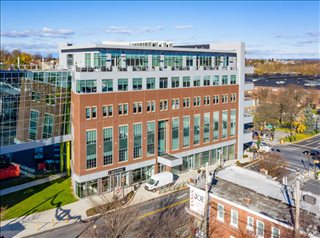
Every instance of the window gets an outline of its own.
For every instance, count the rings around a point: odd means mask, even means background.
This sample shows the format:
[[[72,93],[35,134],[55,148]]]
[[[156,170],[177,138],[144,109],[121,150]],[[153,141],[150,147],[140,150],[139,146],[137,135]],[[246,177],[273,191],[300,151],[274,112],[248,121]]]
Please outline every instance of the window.
[[[234,136],[236,132],[236,109],[232,109],[230,113],[230,136]]]
[[[213,85],[219,85],[219,77],[220,76],[217,75],[213,76]]]
[[[155,112],[155,101],[147,101],[147,112]]]
[[[210,76],[204,76],[203,81],[203,85],[206,86],[210,86]]]
[[[196,87],[196,86],[200,86],[200,76],[194,76],[193,79],[193,86]]]
[[[118,91],[128,91],[128,79],[118,79]]]
[[[210,113],[204,113],[204,120],[203,135],[203,142],[206,143],[210,141]]]
[[[30,111],[30,115],[29,132],[29,139],[34,140],[38,139],[37,138],[38,127],[39,111],[33,110]]]
[[[213,113],[213,140],[218,140],[219,138],[219,111],[217,111]]]
[[[96,130],[89,130],[91,131],[86,131],[86,161],[87,169],[93,168],[96,167]]]
[[[179,77],[172,77],[171,80],[172,78],[172,83],[171,87],[174,88],[178,88],[179,86]]]
[[[126,103],[124,104],[120,104],[118,105],[118,109],[119,115],[127,115],[128,113],[128,104]]]
[[[233,209],[231,209],[231,219],[230,224],[236,227],[238,227],[238,211]]]
[[[133,78],[133,90],[142,90],[142,78]]]
[[[92,108],[92,112],[91,110],[92,114],[91,112],[92,117],[91,115],[92,119],[96,119],[97,117],[97,107],[95,106],[93,107]]]
[[[217,219],[221,221],[224,221],[224,206],[220,204],[218,204],[218,207],[217,212],[218,210],[217,215]]]
[[[193,103],[194,107],[199,107],[201,104],[201,98],[199,95],[198,97],[194,97]]]
[[[91,108],[90,107],[86,107],[86,119],[91,119]]]
[[[160,111],[164,111],[168,110],[168,100],[160,100],[160,106],[159,107]]]
[[[276,228],[277,227],[272,227],[272,231],[271,238],[280,238],[280,229]]]
[[[189,108],[190,106],[190,98],[183,98],[183,107],[185,108]]]
[[[174,98],[173,100],[172,98],[172,110],[175,110],[180,108],[180,100],[178,98]]]
[[[112,92],[113,90],[113,80],[111,79],[103,79],[102,82],[102,92]]]
[[[56,97],[53,95],[46,95],[46,104],[51,105],[55,105],[56,103]]]
[[[228,111],[223,111],[222,114],[222,138],[226,138],[228,133]]]
[[[85,53],[85,67],[91,67],[91,53]]]
[[[133,112],[134,114],[138,113],[142,113],[142,102],[136,102],[134,103],[133,104]]]
[[[247,227],[246,225],[247,230],[252,231],[253,231],[254,227],[253,229],[254,219],[255,218],[248,216],[247,219]]]
[[[32,91],[31,96],[32,101],[40,102],[41,97],[40,93]]]
[[[168,88],[168,79],[166,78],[160,78],[160,83],[159,81],[160,85],[159,83],[159,88]]]
[[[227,103],[228,101],[228,94],[223,94],[222,97],[222,103]]]
[[[213,104],[219,104],[219,95],[214,95],[213,98]]]
[[[155,89],[155,78],[147,78],[147,89]]]
[[[113,105],[107,105],[102,107],[103,117],[112,117],[113,113]]]
[[[204,96],[204,98],[203,102],[204,106],[209,105],[210,105],[210,96]]]
[[[104,128],[103,131],[103,139],[104,145],[103,150],[104,148],[103,160],[103,164],[105,165],[109,165],[113,163],[113,128]]]
[[[155,140],[155,122],[148,122],[147,125],[147,154],[150,155],[154,155],[155,152],[154,148]]]
[[[230,84],[236,84],[236,75],[231,75],[230,80]]]
[[[97,80],[77,80],[76,83],[76,87],[77,93],[89,93],[96,92],[97,90]]]
[[[188,147],[190,144],[190,118],[188,115],[187,117],[183,117],[183,147]]]
[[[43,139],[46,139],[52,137],[53,127],[53,125],[54,119],[52,114],[49,114],[45,113],[44,121],[43,126]]]
[[[190,87],[190,77],[183,77],[183,87]]]
[[[133,130],[134,136],[134,151],[133,149],[134,158],[138,158],[142,157],[142,124],[140,123],[138,124],[134,124],[133,126],[134,132]]]
[[[67,66],[69,69],[72,65],[73,66],[74,57],[73,54],[67,54]]]
[[[232,93],[230,97],[230,101],[231,103],[236,102],[236,93]]]
[[[258,238],[263,238],[264,236],[264,223],[260,221],[257,220],[256,229],[256,233]]]
[[[194,139],[193,144],[196,145],[200,143],[200,115],[198,114],[196,115],[194,115]]]
[[[172,121],[172,150],[176,150],[179,149],[179,118],[173,118]]]
[[[222,78],[222,85],[227,85],[228,83],[228,76],[227,75],[223,75]]]
[[[126,125],[124,126],[119,126],[119,158],[119,162],[123,162],[128,160],[128,126]]]

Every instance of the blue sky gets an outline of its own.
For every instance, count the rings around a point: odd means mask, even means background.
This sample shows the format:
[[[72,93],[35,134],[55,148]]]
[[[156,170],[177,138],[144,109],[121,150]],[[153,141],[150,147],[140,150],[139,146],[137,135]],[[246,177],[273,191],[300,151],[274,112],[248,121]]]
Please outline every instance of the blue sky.
[[[59,42],[85,43],[100,43],[107,40],[114,41],[169,40],[176,44],[190,44],[214,42],[235,42],[242,41],[246,43],[248,58],[320,58],[319,40],[320,34],[319,20],[320,10],[319,1],[309,2],[304,1],[298,2],[275,2],[269,1],[263,2],[247,1],[211,2],[207,1],[201,2],[183,2],[179,1],[175,2],[164,1],[154,2],[131,2],[73,1],[69,2],[55,1],[1,1],[1,47],[10,50],[17,48],[32,53],[40,53],[45,55],[49,53],[57,54],[57,46]]]

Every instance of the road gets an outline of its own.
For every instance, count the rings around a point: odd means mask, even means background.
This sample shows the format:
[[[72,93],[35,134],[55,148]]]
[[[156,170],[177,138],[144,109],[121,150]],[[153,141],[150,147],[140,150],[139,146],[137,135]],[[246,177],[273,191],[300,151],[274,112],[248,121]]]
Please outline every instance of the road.
[[[184,209],[189,200],[189,189],[185,189],[143,203],[133,206],[138,211],[137,214],[133,214],[135,223],[134,227],[130,233],[130,237],[139,237],[139,232],[142,226],[148,229],[151,223],[157,226],[156,228],[169,231],[173,227],[178,227],[184,225],[188,220],[188,215]],[[34,235],[31,237],[52,238],[59,238],[64,237],[64,238],[87,237],[107,237],[103,227],[105,221],[101,218],[86,222],[79,222],[45,232]],[[129,213],[133,211],[128,209]],[[169,219],[172,222],[168,222]],[[97,227],[94,230],[93,227]],[[187,229],[183,230],[187,232]]]

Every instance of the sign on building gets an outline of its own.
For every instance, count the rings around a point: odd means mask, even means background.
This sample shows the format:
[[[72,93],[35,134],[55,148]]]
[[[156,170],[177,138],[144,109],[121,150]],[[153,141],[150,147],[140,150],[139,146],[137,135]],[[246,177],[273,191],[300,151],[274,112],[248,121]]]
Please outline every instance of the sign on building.
[[[199,214],[203,216],[204,216],[205,208],[205,191],[194,187],[190,186],[190,210]]]

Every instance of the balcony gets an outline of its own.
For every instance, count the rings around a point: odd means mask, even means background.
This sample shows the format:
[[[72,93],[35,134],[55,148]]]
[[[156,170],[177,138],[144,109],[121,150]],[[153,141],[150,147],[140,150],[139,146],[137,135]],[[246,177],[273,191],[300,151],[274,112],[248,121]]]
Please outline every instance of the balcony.
[[[249,66],[245,67],[245,74],[254,74],[254,67],[252,66]]]
[[[254,89],[254,85],[253,82],[245,82],[244,86],[244,90],[247,91],[252,91]]]

